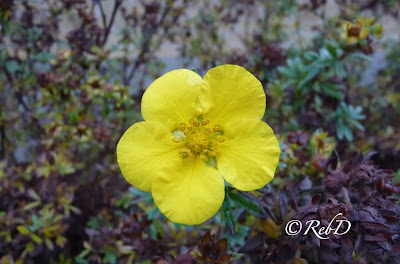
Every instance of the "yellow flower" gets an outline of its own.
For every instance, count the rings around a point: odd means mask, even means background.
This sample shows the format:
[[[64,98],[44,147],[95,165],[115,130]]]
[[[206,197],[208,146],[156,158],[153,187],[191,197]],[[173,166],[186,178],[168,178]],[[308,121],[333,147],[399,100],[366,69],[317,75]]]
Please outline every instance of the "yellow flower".
[[[240,190],[247,191],[261,188],[272,179],[279,160],[280,150],[278,142],[271,128],[261,120],[265,112],[266,100],[262,85],[253,75],[243,68],[235,65],[222,65],[209,70],[203,79],[193,71],[181,69],[168,72],[153,82],[143,95],[141,110],[145,121],[134,124],[124,133],[117,146],[117,160],[124,177],[129,183],[141,190],[152,193],[155,203],[163,214],[173,222],[192,225],[202,223],[212,217],[221,206],[224,199],[225,181]]]
[[[369,35],[369,30],[366,26],[372,21],[368,20],[368,22],[365,17],[363,17],[358,19],[353,23],[347,21],[343,23],[343,31],[341,35],[342,39],[345,39],[349,45],[355,44],[360,40],[366,39],[365,38]]]

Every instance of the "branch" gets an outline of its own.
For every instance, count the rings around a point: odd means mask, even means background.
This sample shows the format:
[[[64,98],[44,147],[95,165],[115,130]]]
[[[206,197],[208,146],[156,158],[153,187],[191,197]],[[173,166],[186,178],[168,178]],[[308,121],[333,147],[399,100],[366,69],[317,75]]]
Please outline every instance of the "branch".
[[[117,11],[121,5],[123,1],[124,0],[115,0],[114,2],[114,6],[109,24],[105,29],[103,41],[103,47],[107,41],[109,35],[114,22]],[[100,2],[100,0],[97,0],[101,8],[102,15],[103,19],[103,24],[106,25],[105,16],[104,11]]]
[[[106,24],[106,17],[103,6],[101,2],[101,0],[95,0],[99,7],[101,14],[103,26],[103,29],[105,29],[107,25]],[[104,43],[104,40],[103,41]]]
[[[144,40],[141,46],[140,51],[140,52],[129,74],[123,81],[124,85],[128,85],[134,74],[142,62],[144,58],[144,57],[149,50],[150,49],[150,45],[149,45],[154,35],[157,31],[160,25],[161,26],[165,19],[168,13],[171,9],[171,5],[167,5],[162,14],[160,19],[157,24],[154,25],[150,30],[146,37],[145,42]]]
[[[14,93],[14,95],[17,100],[18,104],[22,106],[23,108],[27,113],[27,114],[31,119],[33,123],[34,123],[41,134],[45,131],[44,130],[39,121],[34,115],[32,110],[26,103],[23,99],[23,95],[21,91],[17,90]],[[7,79],[10,83],[12,88],[17,86],[14,86],[14,82],[12,77],[9,71],[4,67],[3,68]]]

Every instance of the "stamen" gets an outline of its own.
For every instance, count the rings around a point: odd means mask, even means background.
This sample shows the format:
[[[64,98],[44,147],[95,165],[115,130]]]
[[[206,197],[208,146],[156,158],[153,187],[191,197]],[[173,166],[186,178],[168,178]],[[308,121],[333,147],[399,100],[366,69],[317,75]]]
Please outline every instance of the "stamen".
[[[177,143],[181,143],[185,146],[178,150],[183,159],[191,160],[196,154],[202,161],[207,162],[211,158],[216,157],[220,150],[216,148],[218,144],[222,143],[226,140],[222,136],[224,131],[220,131],[220,125],[216,124],[213,128],[206,127],[210,123],[210,119],[204,119],[200,121],[190,117],[189,122],[190,125],[186,125],[185,121],[179,124],[179,129],[183,132],[184,136],[174,138],[173,141]]]
[[[186,125],[183,121],[181,124],[180,122],[180,129],[182,132],[185,131],[186,127]]]
[[[202,120],[201,123],[202,126],[205,126],[210,122],[209,119],[204,119],[206,120]]]
[[[204,162],[208,161],[208,159],[205,155],[201,154],[200,157]]]

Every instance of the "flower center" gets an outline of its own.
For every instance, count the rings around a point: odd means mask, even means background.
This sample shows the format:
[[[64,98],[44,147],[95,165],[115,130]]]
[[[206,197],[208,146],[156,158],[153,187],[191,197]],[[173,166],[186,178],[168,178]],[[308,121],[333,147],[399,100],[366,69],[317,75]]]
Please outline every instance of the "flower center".
[[[206,132],[208,131],[197,131],[187,136],[187,143],[186,145],[192,152],[199,153],[208,148],[210,141],[210,137],[209,133]]]
[[[348,30],[347,31],[349,36],[355,37],[359,37],[360,33],[361,33],[361,29],[362,25],[358,22],[355,22],[357,23],[350,25],[352,26],[348,27]]]
[[[177,143],[184,143],[183,148],[179,149],[179,154],[181,154],[183,159],[192,159],[194,155],[199,155],[202,160],[206,162],[211,158],[214,158],[219,153],[218,144],[224,142],[225,138],[222,137],[223,133],[220,129],[220,125],[216,125],[212,128],[207,127],[210,122],[208,119],[200,120],[190,118],[188,126],[185,122],[180,123],[179,129],[181,133],[173,138],[172,140]]]

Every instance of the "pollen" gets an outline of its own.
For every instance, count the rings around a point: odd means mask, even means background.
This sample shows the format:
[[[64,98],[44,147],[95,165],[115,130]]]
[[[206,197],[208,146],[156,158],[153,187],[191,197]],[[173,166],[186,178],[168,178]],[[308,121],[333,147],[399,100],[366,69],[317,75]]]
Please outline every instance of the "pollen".
[[[179,124],[179,130],[184,133],[179,137],[175,137],[171,140],[176,143],[182,144],[182,148],[179,150],[179,154],[183,157],[181,158],[189,160],[197,155],[200,159],[206,162],[210,159],[215,158],[220,151],[217,146],[225,141],[225,138],[222,136],[224,132],[220,130],[220,125],[217,124],[210,128],[207,126],[211,123],[209,119],[205,119],[199,120],[191,118],[188,125],[183,122]]]

